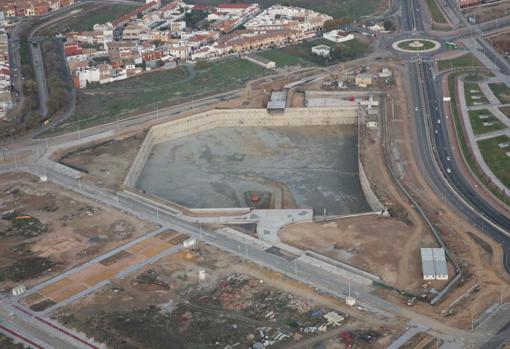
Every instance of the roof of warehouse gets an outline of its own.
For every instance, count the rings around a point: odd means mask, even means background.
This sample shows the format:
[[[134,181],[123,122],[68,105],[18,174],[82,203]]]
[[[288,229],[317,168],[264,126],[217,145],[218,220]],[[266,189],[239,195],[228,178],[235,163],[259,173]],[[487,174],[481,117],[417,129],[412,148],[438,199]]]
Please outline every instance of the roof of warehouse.
[[[436,275],[448,275],[448,268],[444,249],[442,248],[434,248],[432,250],[434,258],[434,263],[435,271]]]
[[[422,271],[424,275],[435,275],[435,268],[433,258],[432,249],[430,248],[420,248],[422,267]]]

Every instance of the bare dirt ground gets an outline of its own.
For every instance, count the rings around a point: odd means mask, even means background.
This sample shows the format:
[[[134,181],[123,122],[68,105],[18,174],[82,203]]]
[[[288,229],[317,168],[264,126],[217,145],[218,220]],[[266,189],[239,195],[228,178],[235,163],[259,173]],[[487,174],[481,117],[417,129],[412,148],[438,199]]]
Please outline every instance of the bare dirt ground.
[[[122,182],[129,169],[130,166],[138,151],[139,147],[143,141],[145,136],[145,132],[140,132],[135,135],[117,140],[112,140],[99,144],[90,146],[73,151],[61,157],[60,162],[63,164],[87,173],[97,179],[98,184],[112,188],[117,188]]]
[[[2,215],[0,222],[0,275],[2,288],[9,288],[22,281],[29,286],[89,259],[94,256],[155,228],[154,226],[65,190],[50,183],[39,183],[36,178],[25,174],[14,173],[0,176],[0,211]]]
[[[192,250],[186,250],[165,258],[146,269],[109,285],[84,299],[53,314],[60,322],[84,332],[111,347],[134,348],[168,348],[168,343],[172,343],[172,348],[214,348],[237,344],[244,348],[262,340],[261,335],[273,340],[281,333],[289,338],[277,340],[273,347],[297,348],[302,341],[307,344],[303,348],[312,347],[315,343],[327,340],[329,334],[337,338],[342,331],[349,332],[357,346],[365,348],[385,348],[403,327],[401,323],[391,323],[382,328],[378,319],[358,312],[335,299],[314,293],[310,288],[272,272],[267,271],[209,246],[200,245]],[[318,335],[317,327],[325,322],[323,314],[332,310],[347,318],[340,327],[328,326],[327,332]],[[198,281],[199,271],[205,271],[205,280]]]
[[[407,81],[401,79],[402,74],[407,73],[398,71],[396,78],[397,86],[390,91],[390,105],[388,105],[388,113],[390,119],[387,138],[394,157],[398,151],[397,174],[414,197],[421,204],[427,215],[438,227],[442,238],[451,252],[456,261],[461,265],[464,275],[462,282],[458,284],[442,302],[434,307],[421,303],[416,303],[415,310],[443,320],[449,325],[464,328],[470,328],[471,311],[477,316],[490,305],[499,301],[501,286],[508,287],[509,279],[504,270],[501,262],[502,254],[501,248],[491,239],[460,217],[458,212],[447,205],[441,197],[437,197],[421,174],[422,170],[417,163],[412,151],[413,141],[411,126],[412,121],[409,117],[412,106],[408,104],[408,100],[404,91],[408,90]],[[476,283],[480,283],[480,290],[472,295],[469,299],[453,309],[451,315],[446,318],[440,315],[441,311],[447,309],[452,302],[464,293]],[[402,207],[407,214],[411,215],[416,214],[406,200],[399,200]],[[380,292],[396,302],[401,301],[400,297],[385,291]],[[393,106],[395,111],[394,117],[390,117]],[[510,300],[510,295],[506,295],[506,301]],[[449,116],[449,123],[453,119]]]
[[[498,109],[502,110],[500,111],[503,112],[509,119],[510,117],[510,107],[503,107]]]
[[[302,249],[309,249],[327,256],[355,266],[381,277],[383,281],[391,285],[414,292],[421,286],[421,276],[419,246],[435,246],[434,240],[427,234],[414,235],[414,228],[395,218],[388,218],[377,215],[369,215],[351,218],[347,218],[321,223],[308,223],[291,225],[283,229],[279,234],[282,241]],[[400,261],[405,258],[409,262],[404,266],[400,267]],[[415,242],[411,248],[404,248],[411,241]]]
[[[140,241],[133,245],[128,247],[105,259],[69,274],[64,278],[49,284],[23,299],[22,303],[27,306],[36,311],[40,311],[45,310],[49,307],[66,300],[71,297],[89,288],[94,287],[99,283],[110,280],[120,273],[128,268],[132,268],[148,259],[153,257],[181,243],[189,237],[181,235],[174,231],[167,231],[153,237],[149,237]]]
[[[502,1],[492,5],[481,6],[469,9],[469,15],[475,16],[477,24],[483,22],[506,16],[510,10],[510,4],[506,1]]]
[[[494,48],[500,53],[504,55],[506,55],[510,53],[510,31],[507,30],[507,31],[500,34],[494,35],[487,38]],[[510,9],[510,5],[508,5],[509,7]]]

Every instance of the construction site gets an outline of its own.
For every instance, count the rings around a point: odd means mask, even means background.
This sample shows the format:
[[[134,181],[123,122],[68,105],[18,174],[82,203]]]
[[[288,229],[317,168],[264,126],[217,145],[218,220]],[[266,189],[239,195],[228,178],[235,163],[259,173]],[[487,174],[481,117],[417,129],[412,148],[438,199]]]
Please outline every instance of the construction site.
[[[382,327],[379,319],[365,315],[333,298],[318,294],[300,284],[206,245],[197,245],[190,250],[186,250],[167,257],[139,272],[123,279],[118,279],[95,293],[69,306],[62,308],[53,314],[60,322],[84,332],[89,336],[114,348],[166,348],[172,342],[172,348],[251,347],[255,348],[268,346],[281,348],[310,347],[322,342],[330,348],[354,345],[366,348],[384,348],[391,342],[401,325],[397,322],[386,323]]]
[[[137,237],[154,227],[150,224],[61,188],[53,183],[41,183],[37,177],[18,173],[0,175],[0,190],[2,194],[0,201],[2,216],[0,220],[0,238],[2,242],[0,257],[0,288],[7,290],[20,283],[30,286],[82,263],[105,251],[109,250],[122,243]]]
[[[245,96],[219,104],[223,107],[149,122],[142,128],[127,128],[90,141],[85,138],[53,150],[49,160],[63,165],[85,185],[96,185],[120,197],[137,197],[164,212],[180,215],[190,222],[204,222],[201,227],[238,236],[240,241],[263,241],[265,250],[289,261],[312,257],[328,265],[341,266],[348,278],[369,278],[371,294],[458,328],[470,328],[473,318],[471,308],[480,323],[497,302],[509,296],[502,294],[502,270],[490,268],[501,255],[496,245],[471,226],[457,226],[457,218],[429,193],[410,152],[408,114],[400,68],[392,65],[393,79],[378,80],[371,89],[346,91],[334,86],[341,80],[349,83],[360,70],[355,67],[288,89],[285,110],[273,112],[266,109],[272,91],[280,91],[293,80],[261,80],[250,83]],[[319,343],[328,348],[343,348],[353,344],[366,348],[385,348],[405,330],[402,322],[390,322],[362,306],[347,306],[344,301],[204,244],[182,249],[189,236],[144,222],[141,216],[135,217],[91,201],[90,208],[76,211],[88,219],[96,217],[103,224],[79,229],[81,215],[74,212],[73,202],[89,202],[81,196],[28,176],[29,192],[39,198],[64,195],[69,199],[56,205],[59,209],[24,206],[9,196],[20,195],[8,181],[18,175],[6,175],[2,225],[11,247],[26,244],[23,257],[10,247],[2,269],[12,266],[13,258],[41,257],[34,272],[21,278],[3,271],[5,290],[22,282],[30,289],[19,302],[31,310],[47,314],[111,347],[134,347],[160,348],[170,341],[181,347],[273,346],[280,348],[306,348]],[[441,240],[448,248],[448,280],[423,281],[420,259],[420,247],[441,247],[440,241],[395,182],[395,175],[420,199],[420,203],[439,231]],[[67,244],[43,243],[56,227],[46,221],[58,213],[71,221],[61,225],[58,236]],[[20,219],[38,230],[38,236],[15,239],[10,232]],[[440,344],[434,337],[422,334],[412,337],[406,345],[411,348]],[[77,269],[63,278],[53,277],[96,256],[93,263]],[[434,306],[430,304],[454,279],[455,283]],[[104,225],[117,215],[126,225]],[[373,65],[369,72],[381,71],[385,66]],[[387,154],[383,140],[394,139],[385,145],[394,149]],[[338,324],[328,323],[329,319],[342,317]],[[387,117],[397,121],[385,124]]]
[[[154,146],[136,184],[137,188],[149,193],[190,208],[232,208],[245,207],[268,208],[313,208],[315,212],[326,212],[331,215],[358,213],[370,210],[364,198],[357,174],[357,143],[355,127],[345,127],[311,126],[307,127],[269,128],[220,128],[158,144]]]

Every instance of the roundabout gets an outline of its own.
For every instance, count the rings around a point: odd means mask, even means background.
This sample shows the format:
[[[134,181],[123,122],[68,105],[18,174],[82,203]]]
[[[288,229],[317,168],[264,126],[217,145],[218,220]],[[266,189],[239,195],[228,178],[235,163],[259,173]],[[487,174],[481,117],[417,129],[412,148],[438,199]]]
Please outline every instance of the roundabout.
[[[392,46],[396,51],[408,53],[423,53],[432,52],[440,48],[441,44],[437,41],[428,39],[403,39],[405,40],[400,40],[393,43]]]

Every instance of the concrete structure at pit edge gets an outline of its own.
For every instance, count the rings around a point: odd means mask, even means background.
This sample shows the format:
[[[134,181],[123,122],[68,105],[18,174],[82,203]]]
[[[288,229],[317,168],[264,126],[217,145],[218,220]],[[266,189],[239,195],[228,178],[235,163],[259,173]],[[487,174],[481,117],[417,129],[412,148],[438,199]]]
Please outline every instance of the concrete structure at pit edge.
[[[135,186],[150,153],[154,145],[193,134],[216,128],[237,127],[270,127],[303,126],[346,125],[358,125],[359,105],[351,107],[319,108],[288,108],[277,114],[269,114],[266,109],[231,109],[221,110],[217,109],[196,114],[186,118],[171,121],[152,127],[148,132],[123,182],[124,190],[142,194]],[[377,198],[371,187],[360,160],[358,158],[359,176],[362,190],[369,205],[373,211],[381,212],[384,208]],[[239,210],[239,208],[232,208],[232,210]],[[179,205],[172,203],[175,207]]]

